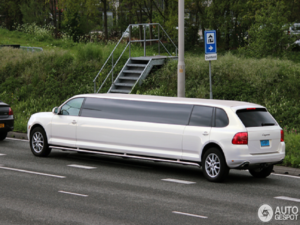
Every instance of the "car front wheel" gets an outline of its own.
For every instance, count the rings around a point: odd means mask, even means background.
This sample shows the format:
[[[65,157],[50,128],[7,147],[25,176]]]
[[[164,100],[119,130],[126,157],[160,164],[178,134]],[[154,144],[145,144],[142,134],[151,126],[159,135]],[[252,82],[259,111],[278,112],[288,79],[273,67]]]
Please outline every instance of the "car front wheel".
[[[265,178],[271,174],[273,170],[273,165],[263,168],[249,169],[250,174],[254,177],[259,178]]]
[[[44,131],[41,127],[35,127],[31,133],[30,138],[30,146],[32,153],[36,156],[46,157],[47,156],[50,154],[51,150],[48,145],[47,138],[47,137]]]
[[[229,169],[227,165],[224,157],[222,153],[219,149],[215,148],[211,148],[204,154],[203,161],[203,172],[207,180],[214,182],[219,182],[224,181],[227,176],[229,172]]]
[[[4,133],[0,133],[0,141],[4,140],[7,136],[7,132],[2,132]]]

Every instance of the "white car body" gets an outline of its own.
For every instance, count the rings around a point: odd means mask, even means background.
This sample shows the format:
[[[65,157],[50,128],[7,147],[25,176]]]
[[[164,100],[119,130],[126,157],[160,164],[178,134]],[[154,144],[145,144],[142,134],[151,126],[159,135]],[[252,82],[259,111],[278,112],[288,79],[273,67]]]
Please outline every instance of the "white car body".
[[[289,28],[288,34],[291,35],[300,35],[300,23],[295,23],[290,27]]]
[[[167,161],[181,162],[182,164],[195,163],[201,164],[204,151],[208,146],[215,146],[222,150],[228,167],[231,168],[244,168],[243,166],[250,166],[265,163],[275,164],[282,161],[285,156],[285,144],[281,139],[281,134],[282,130],[278,124],[272,126],[250,127],[246,127],[241,120],[236,114],[237,110],[253,108],[264,109],[264,107],[256,104],[246,102],[202,99],[164,97],[140,95],[102,94],[85,94],[75,96],[68,100],[59,107],[59,111],[70,100],[78,98],[94,98],[145,102],[145,104],[152,102],[156,102],[168,104],[180,104],[184,105],[216,107],[225,111],[229,120],[229,124],[225,127],[207,127],[160,123],[101,118],[94,118],[81,116],[59,115],[52,112],[46,112],[33,114],[28,122],[28,138],[31,139],[31,130],[37,126],[42,127],[45,131],[50,148],[79,151],[90,151],[108,154],[124,156],[141,157],[148,157],[160,159]],[[244,132],[248,133],[248,144],[239,145],[232,143],[233,137],[239,132]],[[260,141],[265,139],[269,140],[269,146],[265,147],[261,146]]]

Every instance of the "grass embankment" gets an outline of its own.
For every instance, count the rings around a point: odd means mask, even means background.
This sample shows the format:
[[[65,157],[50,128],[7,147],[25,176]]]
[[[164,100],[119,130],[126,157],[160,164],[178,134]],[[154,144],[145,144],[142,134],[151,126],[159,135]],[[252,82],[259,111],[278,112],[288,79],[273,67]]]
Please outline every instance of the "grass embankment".
[[[71,43],[61,40],[48,39],[41,42],[31,41],[27,33],[25,37],[19,32],[8,33],[15,38],[7,42],[8,35],[3,35],[6,31],[0,30],[0,44],[19,44],[25,38],[29,46],[41,47],[46,46],[44,52],[36,53],[29,53],[16,49],[4,48],[0,49],[0,99],[11,105],[15,115],[15,131],[26,132],[26,124],[31,114],[43,111],[51,111],[53,107],[59,105],[69,97],[77,94],[93,92],[93,80],[115,45]],[[300,137],[296,130],[300,127],[300,109],[299,105],[300,95],[300,82],[298,82],[300,74],[300,65],[292,61],[275,59],[248,59],[227,53],[219,55],[218,60],[212,62],[213,95],[215,99],[227,99],[253,102],[266,106],[280,124],[285,129],[286,151],[287,155],[283,165],[300,167]],[[209,98],[208,62],[204,62],[204,55],[200,55],[187,53],[185,61],[186,67],[186,97]],[[177,90],[177,61],[169,61],[163,68],[154,72],[146,80],[142,86],[135,89],[135,93],[168,96],[176,96]],[[143,56],[143,49],[135,46],[132,52],[133,56]],[[125,52],[117,69],[119,71],[128,57],[128,52]],[[110,69],[109,66],[102,74],[100,80],[103,80]],[[106,92],[112,80],[108,80],[102,91]],[[152,55],[156,53],[154,48],[148,48],[147,54]],[[115,58],[123,51],[124,43],[116,52]],[[20,42],[16,39],[15,35],[20,36]]]
[[[47,111],[51,111],[53,107],[57,106],[73,95],[85,93],[94,93],[94,87],[93,80],[116,45],[116,43],[109,43],[106,45],[102,43],[75,43],[69,40],[55,40],[49,37],[42,41],[37,41],[33,35],[15,31],[11,32],[0,28],[0,45],[5,44],[23,44],[25,39],[26,46],[37,47],[46,47],[43,52],[27,52],[20,49],[4,48],[0,48],[0,99],[5,102],[11,105],[14,111],[15,119],[15,131],[26,132],[26,126],[30,115],[36,112]],[[97,80],[97,87],[98,89],[112,67],[111,58]],[[114,71],[114,79],[127,60],[129,53],[127,48]],[[144,54],[144,49],[132,44],[131,51],[131,56],[140,56]],[[127,43],[121,43],[116,49],[114,53],[114,63],[118,59]],[[112,83],[110,75],[100,92],[106,92]],[[147,46],[147,55],[153,55],[153,47]]]

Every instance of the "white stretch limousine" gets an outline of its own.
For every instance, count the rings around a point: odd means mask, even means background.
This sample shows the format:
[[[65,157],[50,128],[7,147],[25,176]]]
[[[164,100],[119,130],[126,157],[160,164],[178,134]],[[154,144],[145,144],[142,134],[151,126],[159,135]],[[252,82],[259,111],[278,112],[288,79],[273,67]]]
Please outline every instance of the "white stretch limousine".
[[[221,181],[225,179],[230,169],[248,169],[253,176],[263,178],[268,176],[272,171],[273,165],[282,162],[285,156],[285,147],[283,130],[281,128],[265,107],[259,105],[246,102],[200,99],[166,97],[139,95],[105,94],[84,94],[71,97],[59,107],[55,107],[52,112],[45,112],[33,114],[28,122],[28,136],[32,153],[36,156],[48,156],[52,148],[80,152],[94,153],[108,155],[175,163],[189,165],[202,166],[205,177],[211,181]]]

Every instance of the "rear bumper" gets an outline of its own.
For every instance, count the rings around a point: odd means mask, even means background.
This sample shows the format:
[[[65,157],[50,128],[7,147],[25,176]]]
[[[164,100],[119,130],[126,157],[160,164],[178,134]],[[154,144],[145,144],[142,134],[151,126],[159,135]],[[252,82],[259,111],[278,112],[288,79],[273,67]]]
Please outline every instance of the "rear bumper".
[[[285,156],[285,143],[281,141],[279,148],[274,152],[253,154],[249,153],[249,150],[247,145],[241,146],[234,146],[230,151],[224,152],[228,154],[225,154],[226,162],[229,168],[243,169],[259,167],[263,165],[269,165],[278,164],[284,160]]]
[[[13,116],[11,116],[7,118],[0,118],[0,124],[4,124],[4,128],[0,128],[0,133],[6,132],[13,131],[14,127],[14,120]]]
[[[253,155],[243,156],[243,159],[239,159],[231,160],[229,163],[227,160],[227,164],[229,168],[234,169],[240,169],[257,168],[257,167],[273,165],[282,163],[283,160],[285,156],[285,152],[281,152],[283,153],[279,153],[260,155]]]
[[[252,163],[251,165],[249,162],[245,162],[240,165],[240,166],[233,168],[231,169],[247,169],[258,168],[267,167],[273,165],[280,164],[284,161],[282,159],[281,161],[275,162],[260,163],[254,164]]]

